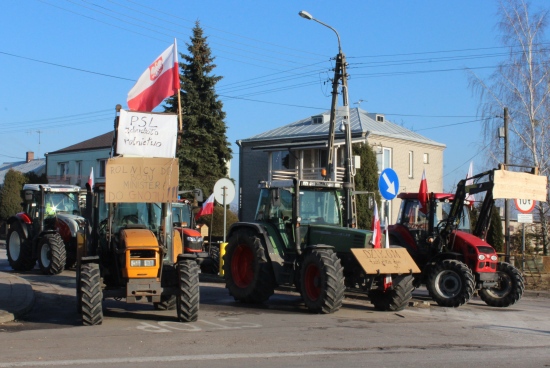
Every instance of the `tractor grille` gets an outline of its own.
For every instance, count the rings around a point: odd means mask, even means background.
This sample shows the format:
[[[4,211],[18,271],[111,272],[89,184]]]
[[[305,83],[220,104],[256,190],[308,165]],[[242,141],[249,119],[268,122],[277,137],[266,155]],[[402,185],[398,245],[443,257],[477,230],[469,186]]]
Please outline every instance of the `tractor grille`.
[[[154,259],[156,256],[156,252],[153,250],[130,250],[130,258],[139,258],[139,259],[143,258]]]

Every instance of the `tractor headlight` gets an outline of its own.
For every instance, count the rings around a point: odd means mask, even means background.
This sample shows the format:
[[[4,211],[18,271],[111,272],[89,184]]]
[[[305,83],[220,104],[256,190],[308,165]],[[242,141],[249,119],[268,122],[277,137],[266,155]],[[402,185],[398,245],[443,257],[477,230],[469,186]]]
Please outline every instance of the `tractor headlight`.
[[[479,260],[482,261],[486,259],[486,256],[484,254],[480,254],[478,257]]]
[[[131,260],[130,262],[130,266],[133,267],[154,267],[155,265],[155,260],[153,259],[138,259],[136,260]]]
[[[497,261],[498,259],[499,258],[495,255],[493,255],[489,258],[493,261]]]
[[[201,242],[203,241],[203,237],[199,236],[197,237],[189,236],[185,238],[188,240],[186,241],[193,242]]]

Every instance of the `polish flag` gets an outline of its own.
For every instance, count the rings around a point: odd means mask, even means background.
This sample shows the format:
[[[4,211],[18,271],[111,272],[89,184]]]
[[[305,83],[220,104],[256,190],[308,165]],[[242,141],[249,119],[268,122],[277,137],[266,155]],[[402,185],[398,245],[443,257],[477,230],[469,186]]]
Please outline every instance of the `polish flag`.
[[[418,198],[420,203],[421,207],[419,211],[427,215],[428,211],[428,195],[427,182],[425,174],[425,170],[424,168],[423,172],[419,190]]]
[[[470,164],[466,179],[468,179],[472,177],[473,175],[473,163],[471,160]],[[467,198],[465,199],[468,201],[470,201],[470,206],[474,206],[473,205],[475,201],[475,198],[473,194],[469,194]],[[473,179],[469,180],[466,180],[466,186],[473,184]]]
[[[127,102],[130,110],[150,112],[166,98],[176,94],[180,88],[179,70],[177,48],[176,40],[174,40],[174,44],[167,48],[149,67],[140,77],[128,94]]]
[[[195,216],[196,221],[199,217],[212,214],[214,209],[214,194],[211,194],[208,198],[206,202],[204,202],[202,208],[199,210]]]
[[[89,189],[90,191],[93,190],[94,180],[93,166],[92,165],[89,178],[86,185]]]
[[[371,242],[374,248],[381,248],[380,242],[381,240],[381,228],[379,215],[376,201],[374,201],[374,216],[372,220],[372,228],[373,234]]]

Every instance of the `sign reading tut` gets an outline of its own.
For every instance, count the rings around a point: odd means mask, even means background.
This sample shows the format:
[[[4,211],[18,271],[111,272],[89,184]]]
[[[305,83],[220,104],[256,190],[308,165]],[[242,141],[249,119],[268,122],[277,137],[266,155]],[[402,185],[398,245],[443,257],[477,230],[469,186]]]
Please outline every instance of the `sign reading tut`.
[[[165,158],[125,157],[116,157],[108,160],[106,166],[106,184],[105,203],[119,203],[123,202],[130,203],[150,203],[161,202],[165,203],[177,201],[177,194],[179,182],[179,165],[177,159]]]
[[[176,149],[177,139],[177,115],[173,114],[145,113],[121,110],[120,113],[117,134],[117,154],[145,157],[157,157],[174,158]]]
[[[420,273],[420,270],[405,248],[383,248],[371,249],[357,248],[351,250],[354,255],[359,262],[363,269],[368,274],[378,274],[413,273]]]

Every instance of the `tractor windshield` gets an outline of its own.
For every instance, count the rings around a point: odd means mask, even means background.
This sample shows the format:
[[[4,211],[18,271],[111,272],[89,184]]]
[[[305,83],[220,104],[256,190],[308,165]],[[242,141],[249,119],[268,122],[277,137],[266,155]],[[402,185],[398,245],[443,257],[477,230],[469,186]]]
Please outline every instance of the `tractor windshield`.
[[[415,199],[408,199],[403,201],[400,210],[398,217],[398,223],[402,224],[410,229],[428,231],[428,226],[429,216],[420,211],[420,202]],[[442,221],[446,220],[452,205],[452,203],[448,201],[436,201],[436,211],[433,220],[433,226],[435,227]],[[458,224],[458,229],[463,231],[470,232],[470,224],[469,209],[467,205],[464,205],[464,209],[462,213],[462,216]]]
[[[303,225],[314,224],[324,224],[341,226],[340,206],[339,205],[340,201],[335,191],[327,191],[311,190],[302,188],[300,191],[300,217],[301,215]]]
[[[180,223],[184,227],[191,227],[191,210],[189,205],[181,203],[172,203],[172,221],[175,223]]]
[[[70,192],[72,193],[62,192],[45,192],[45,199],[46,215],[52,215],[56,213],[62,213],[79,214],[80,212],[78,193]]]
[[[123,228],[134,225],[140,225],[156,233],[161,225],[161,220],[162,208],[161,203],[119,203],[115,205],[113,219],[113,224],[116,234]]]

